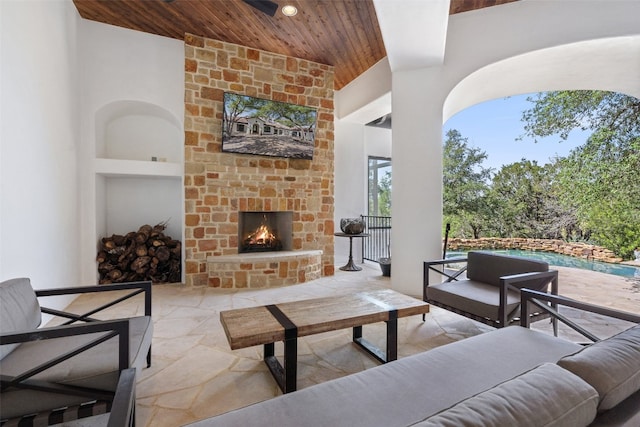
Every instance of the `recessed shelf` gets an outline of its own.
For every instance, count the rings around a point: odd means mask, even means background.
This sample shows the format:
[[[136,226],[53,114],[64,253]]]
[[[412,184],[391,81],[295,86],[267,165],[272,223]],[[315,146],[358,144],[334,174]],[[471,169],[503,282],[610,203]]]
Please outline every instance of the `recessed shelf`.
[[[96,158],[94,165],[95,174],[111,177],[169,177],[182,178],[183,168],[182,164],[176,163],[131,160]]]

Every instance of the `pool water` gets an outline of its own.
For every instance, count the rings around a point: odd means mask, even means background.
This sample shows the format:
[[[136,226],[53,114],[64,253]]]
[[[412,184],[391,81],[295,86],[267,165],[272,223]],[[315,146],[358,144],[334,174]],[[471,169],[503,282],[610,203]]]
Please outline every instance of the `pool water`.
[[[547,262],[550,265],[584,269],[625,277],[636,278],[640,278],[640,268],[628,265],[605,263],[606,262],[595,261],[549,252],[544,252],[509,249],[504,250],[486,250],[490,252],[514,256],[518,256]],[[447,252],[447,258],[452,258],[458,256],[465,256],[466,252]]]

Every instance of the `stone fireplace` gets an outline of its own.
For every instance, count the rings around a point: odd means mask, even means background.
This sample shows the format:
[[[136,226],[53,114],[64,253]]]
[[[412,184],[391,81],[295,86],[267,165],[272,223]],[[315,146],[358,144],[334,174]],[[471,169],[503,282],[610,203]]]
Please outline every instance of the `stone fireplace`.
[[[292,223],[293,213],[289,211],[279,211],[267,212],[263,211],[261,212],[239,212],[238,217],[238,253],[270,252],[277,251],[288,251],[292,250]]]
[[[185,196],[185,277],[187,285],[227,288],[257,288],[301,283],[320,277],[334,274],[334,232],[333,67],[187,34],[185,38],[185,156],[184,174]],[[221,146],[224,91],[317,108],[317,117],[313,159],[281,158],[221,152]],[[264,214],[275,212],[290,218],[290,225],[284,226],[279,219],[267,219],[267,228],[275,228],[282,247],[278,250],[263,251],[264,236],[260,236],[251,251],[242,250],[243,242],[262,225]],[[248,219],[244,213],[257,214],[257,218]]]

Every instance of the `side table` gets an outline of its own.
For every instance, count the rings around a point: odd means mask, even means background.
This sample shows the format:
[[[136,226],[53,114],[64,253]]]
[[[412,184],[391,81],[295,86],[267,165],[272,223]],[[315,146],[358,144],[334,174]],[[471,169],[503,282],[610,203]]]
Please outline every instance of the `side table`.
[[[352,247],[353,238],[359,238],[368,237],[369,235],[368,233],[350,234],[340,232],[338,233],[334,233],[335,236],[340,237],[349,237],[349,256],[348,263],[344,266],[340,268],[340,270],[347,271],[361,271],[363,268],[359,267],[353,262]]]

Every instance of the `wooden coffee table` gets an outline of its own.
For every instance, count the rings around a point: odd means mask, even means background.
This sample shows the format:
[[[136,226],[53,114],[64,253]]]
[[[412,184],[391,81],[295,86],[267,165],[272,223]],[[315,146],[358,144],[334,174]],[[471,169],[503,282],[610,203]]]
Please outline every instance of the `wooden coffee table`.
[[[377,290],[344,295],[298,301],[224,311],[219,314],[230,346],[232,350],[258,345],[264,345],[264,360],[282,391],[286,393],[296,391],[297,361],[297,338],[340,329],[353,328],[353,342],[379,361],[385,363],[397,359],[397,318],[429,313],[429,305],[419,300],[391,290]],[[362,337],[362,325],[383,321],[387,323],[387,334],[386,351],[379,349]],[[284,341],[284,357],[282,365],[274,355],[274,343],[278,341]]]

